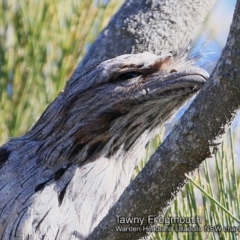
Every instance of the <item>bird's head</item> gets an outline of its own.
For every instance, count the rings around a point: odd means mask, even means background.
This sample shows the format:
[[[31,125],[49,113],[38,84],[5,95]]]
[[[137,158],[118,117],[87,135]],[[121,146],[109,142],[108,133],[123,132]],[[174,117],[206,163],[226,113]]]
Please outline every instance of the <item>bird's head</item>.
[[[144,133],[148,142],[149,140],[163,122],[170,118],[173,112],[202,87],[208,77],[208,73],[201,68],[194,66],[194,61],[187,59],[186,54],[158,56],[146,52],[144,53],[123,55],[106,61],[91,69],[87,73],[75,80],[70,80],[65,89],[51,105],[47,109],[38,122],[27,135],[34,138],[35,140],[42,141],[45,146],[51,144],[62,151],[62,155],[73,161],[79,161],[94,160],[100,153],[109,156],[113,155],[121,147],[123,151],[127,151],[135,145],[142,134]]]

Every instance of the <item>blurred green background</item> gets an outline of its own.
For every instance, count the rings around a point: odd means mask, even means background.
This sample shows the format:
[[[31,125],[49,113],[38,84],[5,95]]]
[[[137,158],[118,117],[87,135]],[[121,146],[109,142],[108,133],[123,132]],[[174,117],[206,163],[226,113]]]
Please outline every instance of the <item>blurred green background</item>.
[[[120,5],[122,1],[88,1],[74,0],[70,1],[56,0],[49,1],[45,0],[40,1],[30,0],[14,0],[6,1],[2,0],[0,3],[0,144],[4,143],[9,137],[22,135],[34,124],[44,110],[54,99],[63,88],[80,60],[103,27],[107,24],[110,18]]]
[[[10,138],[22,135],[35,123],[45,109],[64,87],[77,65],[99,33],[119,7],[123,1],[115,0],[73,0],[69,1],[57,0],[48,1],[28,0],[1,0],[0,5],[0,145]],[[154,235],[153,239],[239,239],[239,231],[230,231],[210,232],[204,231],[204,226],[239,226],[239,188],[240,181],[238,164],[239,146],[238,116],[233,123],[233,131],[229,131],[225,136],[225,140],[217,154],[212,158],[207,160],[197,172],[192,176],[193,182],[188,183],[169,210],[165,216],[187,217],[196,215],[202,217],[201,232],[163,232]],[[225,44],[232,17],[235,1],[220,0],[216,5],[199,31],[199,35],[196,39],[196,49],[200,48],[207,43],[206,47],[202,51],[203,57],[200,64],[205,66],[209,71],[213,68]],[[147,148],[147,153],[137,171],[141,169],[151,153],[160,143],[179,116],[185,111],[183,107],[170,122],[166,124],[164,130]]]

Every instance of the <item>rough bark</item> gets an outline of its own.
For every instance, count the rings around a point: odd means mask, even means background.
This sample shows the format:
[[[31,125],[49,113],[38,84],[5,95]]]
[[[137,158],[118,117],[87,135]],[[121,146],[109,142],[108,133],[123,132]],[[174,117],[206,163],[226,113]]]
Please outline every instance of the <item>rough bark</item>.
[[[125,233],[117,232],[115,227],[118,225],[116,216],[128,217],[132,216],[144,219],[144,223],[140,226],[139,224],[131,224],[131,227],[147,227],[154,225],[153,221],[148,222],[148,216],[163,216],[168,206],[185,183],[186,179],[185,174],[193,171],[208,157],[217,150],[221,138],[227,128],[236,114],[240,106],[240,62],[239,53],[240,45],[239,41],[240,35],[240,1],[237,1],[234,16],[226,46],[223,51],[221,57],[210,78],[204,86],[192,104],[164,142],[155,153],[142,171],[121,196],[119,200],[104,219],[87,239],[139,239],[147,234],[143,231],[129,232]],[[119,224],[123,227],[129,227],[129,224]]]
[[[130,0],[125,2],[120,9],[112,19],[108,25],[101,33],[97,39],[92,45],[88,52],[75,71],[73,78],[77,77],[90,68],[105,60],[110,59],[123,54],[138,53],[148,51],[157,55],[173,52],[186,47],[196,36],[196,34],[216,0],[186,0],[182,1],[170,0],[150,0],[144,1]]]

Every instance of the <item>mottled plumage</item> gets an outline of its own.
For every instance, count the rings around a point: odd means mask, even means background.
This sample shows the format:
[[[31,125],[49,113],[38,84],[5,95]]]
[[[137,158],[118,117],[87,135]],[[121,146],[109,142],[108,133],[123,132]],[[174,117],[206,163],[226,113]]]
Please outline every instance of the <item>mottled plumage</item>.
[[[93,229],[105,215],[118,198],[129,183],[133,171],[150,139],[155,136],[161,126],[185,101],[202,87],[208,75],[203,69],[194,66],[194,60],[188,60],[185,53],[175,55],[157,56],[148,52],[134,55],[124,55],[106,61],[95,67],[77,79],[69,81],[65,89],[52,104],[48,107],[34,127],[26,135],[11,140],[0,148],[0,235],[1,239],[69,239],[84,239]]]

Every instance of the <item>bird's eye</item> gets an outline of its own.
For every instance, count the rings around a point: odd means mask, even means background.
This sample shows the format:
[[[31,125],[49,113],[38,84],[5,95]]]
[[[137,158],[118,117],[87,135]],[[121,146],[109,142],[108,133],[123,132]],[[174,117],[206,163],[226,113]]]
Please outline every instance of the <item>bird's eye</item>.
[[[169,72],[172,73],[176,73],[178,71],[175,69],[173,69]]]
[[[142,75],[141,73],[134,71],[132,72],[127,72],[119,75],[115,80],[116,81],[122,81],[138,77],[138,76]]]

